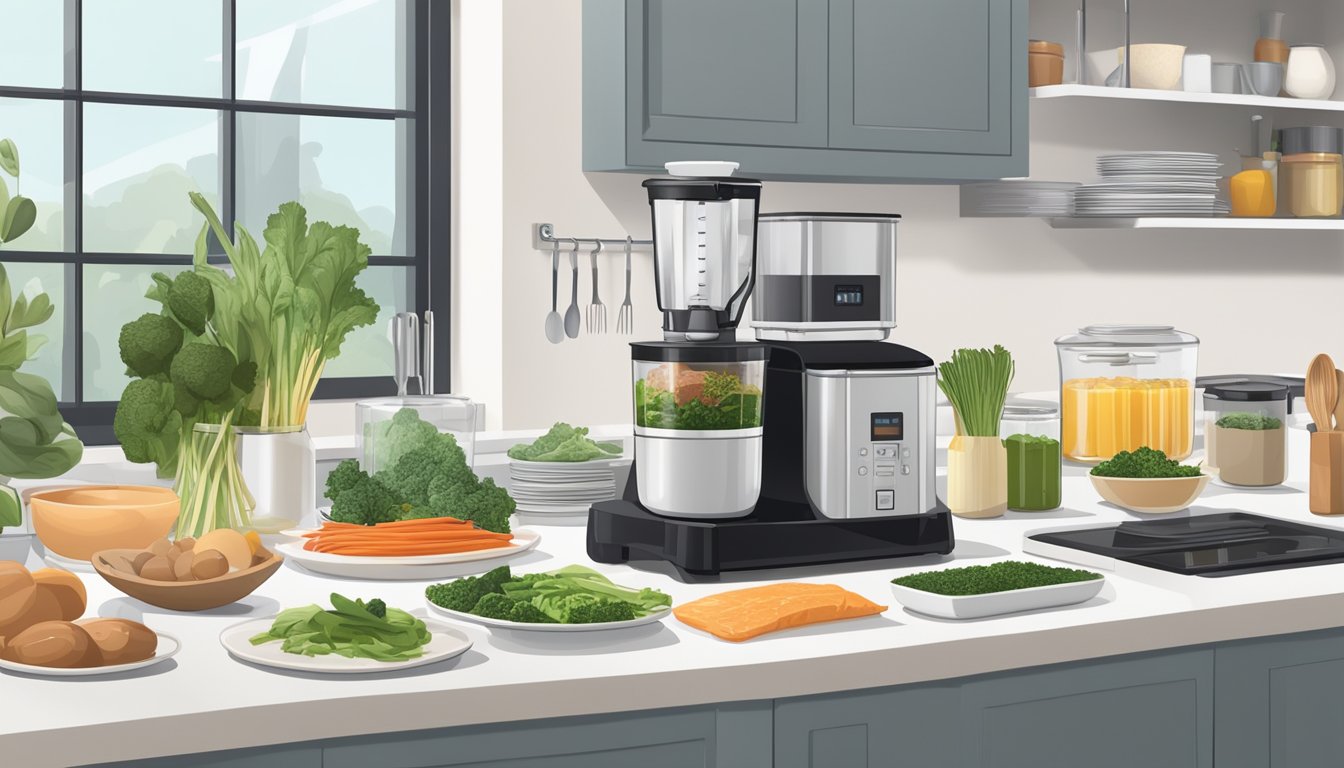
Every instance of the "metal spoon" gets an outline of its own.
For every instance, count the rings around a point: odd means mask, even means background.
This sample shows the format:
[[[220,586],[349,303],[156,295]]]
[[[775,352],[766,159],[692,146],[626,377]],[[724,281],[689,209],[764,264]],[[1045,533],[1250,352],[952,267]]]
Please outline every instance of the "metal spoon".
[[[1338,398],[1338,389],[1335,366],[1329,355],[1319,354],[1312,360],[1307,372],[1305,387],[1306,402],[1310,415],[1315,423],[1318,432],[1329,432],[1336,428],[1333,417]]]
[[[554,241],[552,253],[552,307],[545,319],[545,333],[548,340],[555,345],[562,342],[565,336],[563,320],[558,312],[558,271],[559,243]]]
[[[564,315],[564,332],[570,338],[578,338],[581,319],[577,296],[578,283],[579,277],[577,255],[579,248],[578,241],[574,239],[570,257],[572,272],[572,289],[571,304]]]

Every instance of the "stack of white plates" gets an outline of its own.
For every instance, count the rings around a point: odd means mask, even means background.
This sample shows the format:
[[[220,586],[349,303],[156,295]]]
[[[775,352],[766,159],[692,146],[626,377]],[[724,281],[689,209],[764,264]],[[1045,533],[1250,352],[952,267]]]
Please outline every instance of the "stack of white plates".
[[[616,498],[616,486],[613,468],[620,462],[628,463],[629,459],[613,458],[570,463],[564,462],[539,462],[510,460],[509,492],[517,504],[517,514],[529,522],[538,523],[566,518],[572,521],[586,518],[589,507],[594,503]]]
[[[1135,217],[1144,216],[1215,216],[1229,213],[1228,203],[1219,197],[1218,182],[1221,165],[1214,154],[1189,152],[1145,152],[1100,156],[1096,162],[1101,181],[1079,187],[1074,196],[1075,216]]]
[[[965,217],[1063,217],[1073,215],[1074,191],[1080,184],[1073,182],[1053,182],[1010,180],[960,185],[961,215]]]

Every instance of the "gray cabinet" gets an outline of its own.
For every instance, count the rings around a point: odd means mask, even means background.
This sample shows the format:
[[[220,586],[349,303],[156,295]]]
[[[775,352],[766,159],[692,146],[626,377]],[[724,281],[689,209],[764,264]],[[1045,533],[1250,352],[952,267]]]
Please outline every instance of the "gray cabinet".
[[[959,180],[1027,174],[1026,0],[585,0],[583,8],[584,170],[656,172],[669,160],[732,159],[742,163],[742,174],[765,178],[856,181]]]

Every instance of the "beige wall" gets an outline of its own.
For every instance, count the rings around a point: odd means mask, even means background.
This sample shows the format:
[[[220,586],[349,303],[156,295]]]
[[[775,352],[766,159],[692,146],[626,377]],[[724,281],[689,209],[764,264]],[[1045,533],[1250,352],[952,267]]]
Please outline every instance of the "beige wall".
[[[1318,350],[1343,354],[1344,234],[1287,232],[1062,231],[1037,220],[960,219],[957,187],[767,183],[762,210],[890,211],[904,215],[899,244],[896,339],[942,360],[954,347],[1003,343],[1019,361],[1015,391],[1049,389],[1057,382],[1053,338],[1093,322],[1167,322],[1202,337],[1200,372],[1299,371]],[[486,401],[492,428],[539,428],[559,419],[584,424],[628,422],[629,361],[624,336],[585,336],[553,346],[543,336],[543,322],[550,300],[549,254],[532,250],[530,228],[535,222],[552,221],[561,234],[648,237],[648,207],[638,176],[581,172],[581,0],[504,0],[500,18],[485,10],[486,23],[499,23],[504,55],[471,61],[463,41],[459,119],[476,127],[460,129],[459,235],[454,304],[481,306],[499,297],[498,309],[483,317],[456,318],[454,340],[454,390]],[[1118,101],[1108,104],[1035,102],[1032,113],[1032,178],[1087,181],[1095,155],[1111,150],[1192,149],[1221,152],[1228,163],[1250,135],[1247,111],[1237,108]],[[1215,6],[1232,14],[1207,32],[1197,17],[1176,20],[1193,34],[1214,35],[1203,48],[1223,59],[1250,45],[1258,2],[1221,0]],[[648,254],[635,254],[636,338],[655,338],[659,332]],[[1073,4],[1058,0],[1033,2],[1033,36],[1071,37]],[[623,291],[620,255],[604,254],[601,292],[613,324]],[[1174,39],[1150,17],[1136,28],[1135,40]],[[1304,34],[1313,28],[1310,2],[1290,17],[1289,32]],[[494,67],[502,67],[502,105],[485,94]],[[585,252],[580,271],[580,301],[587,304],[589,279]],[[562,312],[569,295],[568,262],[561,271]],[[492,143],[489,126],[502,125],[499,143]],[[464,17],[458,36],[473,34]]]

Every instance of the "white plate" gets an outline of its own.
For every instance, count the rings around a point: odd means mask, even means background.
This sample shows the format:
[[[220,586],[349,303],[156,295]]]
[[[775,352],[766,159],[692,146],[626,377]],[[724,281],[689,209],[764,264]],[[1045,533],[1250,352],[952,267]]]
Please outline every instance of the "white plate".
[[[478,616],[473,614],[450,610],[437,605],[426,599],[426,604],[430,610],[442,616],[495,629],[544,632],[586,632],[625,629],[649,624],[660,621],[671,613],[670,607],[652,613],[646,616],[627,621],[592,624],[569,624],[521,623]]]
[[[461,631],[437,621],[424,620],[432,638],[423,648],[421,657],[397,662],[388,662],[365,658],[348,658],[336,655],[311,656],[289,653],[281,650],[284,641],[278,640],[253,646],[249,638],[269,630],[275,617],[248,621],[225,629],[220,636],[221,645],[235,658],[261,665],[290,670],[337,674],[360,674],[399,670],[427,665],[459,656],[472,647],[472,641]]]
[[[275,550],[308,570],[321,574],[349,578],[378,580],[382,579],[429,580],[455,577],[483,572],[499,565],[503,561],[516,557],[536,547],[541,537],[539,533],[524,529],[513,530],[514,541],[511,546],[473,552],[405,557],[382,557],[350,556],[313,552],[303,549],[303,541],[291,541],[276,545]],[[295,531],[286,531],[285,535],[294,535]]]
[[[177,654],[181,647],[180,641],[173,635],[155,631],[158,638],[155,656],[140,661],[116,665],[82,668],[55,668],[30,665],[0,659],[0,668],[12,671],[35,675],[54,677],[79,677],[111,674],[136,670],[163,662]]]
[[[890,584],[896,600],[912,611],[936,617],[952,619],[973,619],[1051,607],[1057,607],[1084,602],[1097,595],[1104,586],[1105,576],[1092,580],[976,595],[956,596],[941,595],[896,584]]]
[[[96,573],[92,565],[89,561],[77,560],[59,555],[48,550],[43,555],[42,559],[49,566],[55,568],[73,572],[86,573]]]
[[[586,471],[601,468],[608,468],[621,461],[630,461],[629,457],[622,454],[603,458],[598,458],[580,462],[553,462],[510,459],[511,468],[515,467],[525,470],[552,470],[560,472],[573,471]]]

